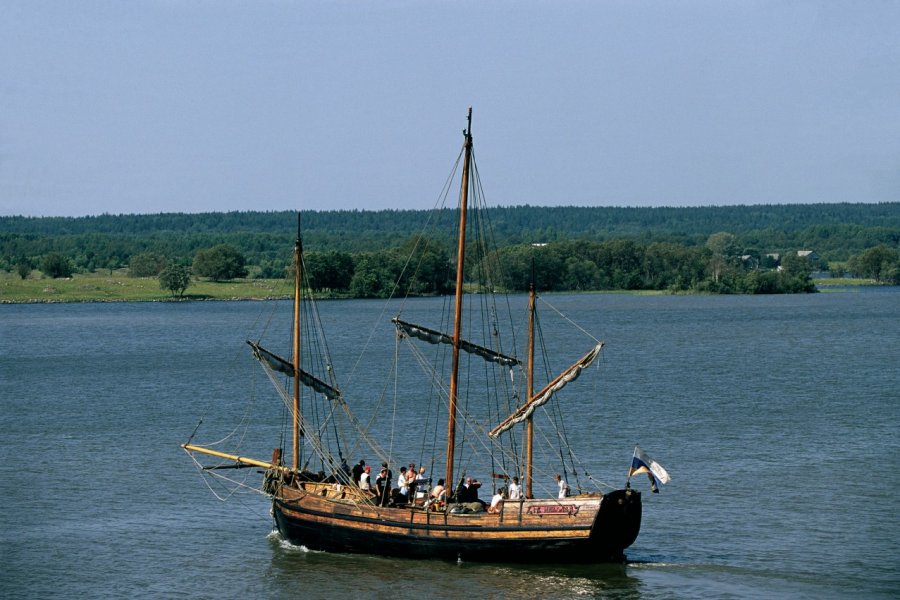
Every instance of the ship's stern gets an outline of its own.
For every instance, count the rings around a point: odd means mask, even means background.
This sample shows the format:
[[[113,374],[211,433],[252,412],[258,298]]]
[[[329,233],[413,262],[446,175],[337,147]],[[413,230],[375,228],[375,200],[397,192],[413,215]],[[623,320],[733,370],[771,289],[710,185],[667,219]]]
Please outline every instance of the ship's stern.
[[[598,512],[591,530],[591,545],[596,553],[598,559],[610,561],[625,561],[624,550],[634,543],[640,530],[642,511],[641,492],[628,488],[620,490],[616,490],[603,496]]]

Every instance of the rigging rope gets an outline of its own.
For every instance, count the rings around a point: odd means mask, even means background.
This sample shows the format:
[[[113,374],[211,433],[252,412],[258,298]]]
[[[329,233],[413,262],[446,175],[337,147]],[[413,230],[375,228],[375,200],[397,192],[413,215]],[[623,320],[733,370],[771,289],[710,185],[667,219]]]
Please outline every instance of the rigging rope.
[[[445,205],[455,175],[463,155],[463,150],[460,150],[453,167],[445,182],[425,223],[420,230],[419,237],[423,237],[425,232],[432,228],[432,220],[437,220],[441,215],[441,210]],[[362,347],[360,354],[350,371],[348,379],[348,386],[353,381],[364,356],[376,333],[378,324],[383,323],[390,303],[385,301],[381,312]],[[407,297],[403,297],[398,315],[402,313],[406,303]],[[395,284],[387,300],[393,299],[397,288]]]

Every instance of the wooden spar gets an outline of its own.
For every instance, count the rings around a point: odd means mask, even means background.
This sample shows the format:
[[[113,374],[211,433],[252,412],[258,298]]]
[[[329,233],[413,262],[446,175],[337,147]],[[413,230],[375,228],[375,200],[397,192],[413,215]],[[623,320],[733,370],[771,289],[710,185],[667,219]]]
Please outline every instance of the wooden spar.
[[[288,468],[268,462],[253,459],[225,453],[189,444],[182,444],[181,447],[190,452],[197,452],[221,458],[232,460],[243,464],[260,467],[268,469],[274,469],[284,471],[289,471]]]
[[[452,492],[456,488],[453,477],[457,412],[458,376],[461,332],[462,300],[464,276],[468,183],[472,146],[471,123],[473,109],[469,106],[465,135],[464,158],[461,185],[459,209],[459,231],[456,280],[455,285],[455,307],[451,371],[449,392],[448,427],[446,461],[446,484]]]
[[[299,471],[300,433],[300,377],[298,376],[300,369],[300,295],[302,260],[302,251],[300,225],[300,215],[298,212],[298,230],[295,245],[295,287],[294,291],[293,320],[294,333],[293,338],[293,365],[295,372],[293,379],[293,403],[292,426],[292,468],[295,472]]]
[[[535,293],[535,288],[532,275],[532,281],[529,288],[529,306],[528,343],[527,386],[527,403],[530,403],[533,398],[534,366]],[[526,437],[526,461],[525,484],[525,498],[533,498],[533,445],[534,423],[532,414],[527,418]]]

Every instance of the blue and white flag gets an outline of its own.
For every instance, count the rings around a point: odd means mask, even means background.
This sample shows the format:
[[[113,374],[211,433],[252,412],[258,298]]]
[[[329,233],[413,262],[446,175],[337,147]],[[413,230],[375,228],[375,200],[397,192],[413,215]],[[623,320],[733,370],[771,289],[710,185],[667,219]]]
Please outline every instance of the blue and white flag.
[[[646,473],[651,480],[651,488],[653,492],[658,493],[657,485],[669,483],[670,477],[664,468],[658,463],[650,457],[637,445],[635,448],[631,467],[628,474],[628,480],[633,475],[641,473]]]

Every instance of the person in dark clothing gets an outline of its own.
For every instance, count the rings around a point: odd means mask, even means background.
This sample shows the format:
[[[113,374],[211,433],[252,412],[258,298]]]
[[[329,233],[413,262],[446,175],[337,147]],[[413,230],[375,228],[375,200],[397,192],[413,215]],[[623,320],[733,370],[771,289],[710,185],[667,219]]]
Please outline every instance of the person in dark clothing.
[[[387,469],[382,468],[375,480],[376,497],[379,505],[385,505],[387,496],[386,487],[386,481]]]
[[[382,463],[382,467],[386,472],[386,485],[389,489],[390,488],[392,483],[392,472],[390,468],[388,467],[387,463]]]
[[[358,464],[354,465],[352,469],[352,480],[355,485],[359,485],[359,481],[361,476],[364,471],[365,467],[365,460],[360,460]]]
[[[411,501],[415,498],[416,488],[417,484],[416,477],[417,472],[414,463],[409,463],[407,471],[407,481],[409,488],[409,492],[408,496]]]
[[[379,492],[379,501],[382,506],[387,505],[390,498],[390,495],[392,483],[392,472],[388,467],[387,463],[382,463],[381,475],[383,476],[382,486],[378,488]],[[377,486],[377,479],[376,484]]]
[[[345,458],[341,457],[341,461],[340,468],[341,471],[348,480],[351,476],[351,469],[347,463]]]
[[[458,489],[457,492],[457,501],[461,503],[475,502],[479,502],[478,493],[478,489],[481,485],[480,481],[474,480],[468,476]]]

